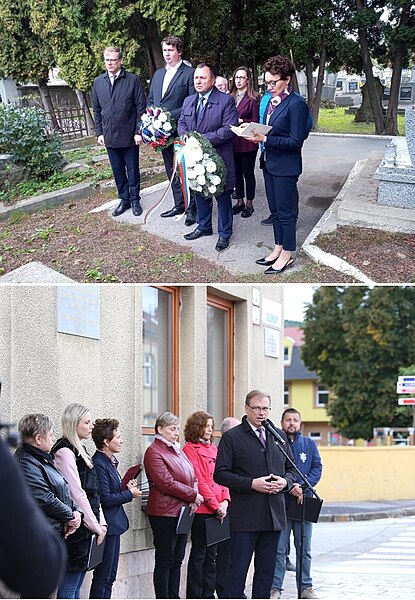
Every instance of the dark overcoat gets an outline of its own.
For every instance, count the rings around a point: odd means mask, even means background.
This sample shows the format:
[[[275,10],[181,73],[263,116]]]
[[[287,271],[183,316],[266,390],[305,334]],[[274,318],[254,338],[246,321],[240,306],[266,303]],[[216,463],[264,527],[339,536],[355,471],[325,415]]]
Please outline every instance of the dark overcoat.
[[[194,73],[194,68],[182,63],[178,68],[163,97],[162,90],[164,77],[166,73],[166,68],[162,68],[157,70],[152,77],[147,106],[161,107],[168,110],[177,123],[179,118],[184,100],[189,96],[195,93],[193,77]]]
[[[122,505],[131,501],[133,496],[129,489],[122,491],[120,477],[110,460],[103,452],[96,451],[92,458],[98,479],[100,492],[100,501],[108,528],[107,535],[120,535],[128,530],[129,524],[128,519]]]
[[[232,190],[235,186],[235,171],[233,155],[233,139],[234,135],[230,129],[230,125],[238,126],[238,115],[234,99],[231,95],[222,93],[214,87],[208,99],[201,120],[196,128],[196,111],[199,95],[198,93],[192,95],[185,99],[178,125],[178,132],[180,136],[194,131],[204,135],[211,143],[219,154],[223,159],[227,170],[227,179],[226,190]]]
[[[253,479],[271,474],[281,476],[287,480],[287,492],[296,480],[296,472],[274,441],[269,433],[266,437],[266,448],[264,448],[258,437],[244,416],[241,424],[229,430],[222,436],[219,446],[214,478],[216,482],[229,488],[231,496],[231,529],[235,532],[245,532],[278,531],[286,528],[286,518],[284,496],[284,492],[271,495],[255,491],[251,488]],[[287,442],[284,448],[292,459],[292,454]],[[287,440],[285,433],[281,429],[275,428],[282,437]]]
[[[105,146],[117,148],[127,148],[135,145],[134,135],[139,133],[141,115],[145,112],[146,104],[146,98],[138,75],[122,70],[112,86],[107,71],[94,80],[92,91],[92,99],[95,123],[96,136],[104,135]]]

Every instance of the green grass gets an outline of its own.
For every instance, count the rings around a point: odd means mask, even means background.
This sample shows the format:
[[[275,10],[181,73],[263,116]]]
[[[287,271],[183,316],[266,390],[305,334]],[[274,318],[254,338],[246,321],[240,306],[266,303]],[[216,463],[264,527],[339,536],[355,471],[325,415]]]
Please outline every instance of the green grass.
[[[341,107],[337,107],[333,109],[321,108],[319,112],[318,132],[333,133],[375,134],[375,127],[373,123],[355,123],[355,114],[347,114],[345,108]],[[404,115],[398,115],[398,130],[400,135],[405,135],[404,119]]]

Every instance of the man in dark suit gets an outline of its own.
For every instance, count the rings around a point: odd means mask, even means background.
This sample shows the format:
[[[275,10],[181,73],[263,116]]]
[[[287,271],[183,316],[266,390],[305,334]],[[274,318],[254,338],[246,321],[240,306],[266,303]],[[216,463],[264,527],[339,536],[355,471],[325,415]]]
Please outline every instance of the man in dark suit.
[[[283,492],[290,490],[296,479],[295,470],[278,447],[273,438],[265,432],[261,422],[268,417],[270,406],[270,396],[258,390],[253,390],[246,395],[245,406],[246,413],[241,423],[224,434],[219,445],[214,478],[216,482],[229,488],[231,495],[231,558],[225,591],[225,598],[242,598],[248,569],[254,552],[256,566],[253,579],[252,598],[269,598],[275,566],[277,547],[280,531],[286,527],[286,518],[284,496]],[[277,430],[283,439],[287,440],[284,432]],[[292,456],[291,451],[287,448],[287,454]]]
[[[184,102],[178,126],[178,131],[180,135],[196,131],[204,136],[215,148],[224,161],[227,172],[227,181],[225,190],[216,197],[218,204],[218,230],[219,238],[215,248],[219,252],[229,247],[229,241],[232,234],[233,217],[231,199],[231,193],[235,184],[235,174],[233,154],[233,134],[230,129],[230,125],[238,126],[238,114],[233,97],[222,93],[215,86],[215,74],[210,64],[202,63],[197,66],[194,76],[195,89],[197,93],[187,98]],[[212,235],[212,197],[208,198],[199,193],[195,193],[198,218],[197,219],[198,226],[194,231],[184,236],[188,240],[195,240],[202,236]]]
[[[122,66],[122,51],[116,47],[107,47],[104,51],[104,59],[107,71],[94,80],[92,91],[92,98],[95,121],[95,127],[98,144],[106,146],[120,201],[112,214],[117,217],[131,207],[134,215],[139,216],[142,212],[140,201],[139,144],[141,140],[139,133],[140,116],[144,113],[146,105],[145,97],[140,80],[137,75],[127,72]]]
[[[162,40],[162,48],[165,66],[154,73],[151,83],[147,106],[161,107],[168,110],[177,123],[179,119],[184,99],[195,92],[193,79],[194,69],[183,62],[182,57],[183,45],[181,40],[178,36],[169,35]],[[161,217],[167,218],[182,214],[185,210],[183,196],[179,179],[176,175],[171,185],[174,199],[174,207],[162,213]],[[172,145],[162,151],[167,177],[171,179],[173,171],[174,150]],[[185,224],[190,225],[194,224],[196,219],[196,209],[194,202],[188,208]],[[173,131],[173,136],[177,133]]]

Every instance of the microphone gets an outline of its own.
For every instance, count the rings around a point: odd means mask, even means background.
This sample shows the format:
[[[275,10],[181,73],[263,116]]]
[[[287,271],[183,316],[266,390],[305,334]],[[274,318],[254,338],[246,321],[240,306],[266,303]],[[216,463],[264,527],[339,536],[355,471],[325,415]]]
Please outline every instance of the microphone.
[[[262,425],[266,430],[269,433],[274,437],[277,442],[283,445],[287,444],[286,443],[284,439],[281,436],[276,430],[274,426],[270,420],[267,419],[262,421]]]

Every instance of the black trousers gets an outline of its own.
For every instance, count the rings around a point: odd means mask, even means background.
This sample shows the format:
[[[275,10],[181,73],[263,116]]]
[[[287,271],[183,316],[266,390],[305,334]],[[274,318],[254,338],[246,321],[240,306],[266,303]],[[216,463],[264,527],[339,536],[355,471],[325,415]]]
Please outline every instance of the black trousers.
[[[235,152],[234,155],[235,169],[236,183],[235,187],[236,193],[236,198],[241,199],[245,198],[244,183],[245,179],[246,195],[246,199],[250,201],[254,200],[256,187],[255,168],[257,150],[246,152]]]
[[[180,576],[181,566],[184,558],[187,541],[187,535],[183,534],[176,535],[177,517],[163,517],[150,515],[149,519],[152,530],[155,549],[155,566],[153,576],[153,580],[156,597],[165,599],[169,598],[179,599]]]
[[[107,150],[119,197],[126,204],[140,200],[140,183],[139,160],[139,149],[138,144],[130,147],[120,148],[107,147]]]
[[[113,584],[116,579],[120,549],[120,535],[107,535],[105,538],[105,544],[103,558],[102,562],[95,567],[90,591],[89,598],[94,599],[111,598]]]
[[[217,596],[219,599],[226,598],[225,593],[225,589],[227,581],[227,576],[228,570],[230,563],[230,539],[225,540],[217,544],[216,567],[216,574],[215,587]]]
[[[206,543],[206,535],[205,522],[207,518],[211,518],[212,514],[196,514],[192,525],[191,536],[192,545],[188,563],[186,597],[190,599],[199,599],[214,598],[216,567],[216,543],[208,547]]]
[[[261,532],[232,532],[231,537],[231,563],[228,572],[228,578],[225,590],[225,598],[243,598],[246,578],[252,556],[255,552],[254,565],[254,572],[252,592],[252,598],[263,599],[270,598],[270,594],[275,567],[278,542],[280,531],[263,531]]]

